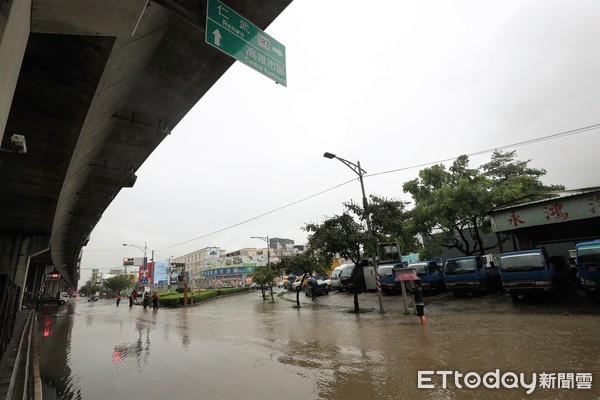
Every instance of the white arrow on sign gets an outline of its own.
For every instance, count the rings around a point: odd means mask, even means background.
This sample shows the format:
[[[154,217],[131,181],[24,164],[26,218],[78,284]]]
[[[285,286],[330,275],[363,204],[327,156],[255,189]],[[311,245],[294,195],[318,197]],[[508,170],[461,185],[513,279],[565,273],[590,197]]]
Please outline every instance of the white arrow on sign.
[[[216,46],[220,46],[220,41],[222,37],[219,30],[217,29],[216,29],[212,32],[214,36],[214,42]]]
[[[283,52],[280,49],[273,46],[272,48],[274,52],[280,56],[281,57],[283,56]]]

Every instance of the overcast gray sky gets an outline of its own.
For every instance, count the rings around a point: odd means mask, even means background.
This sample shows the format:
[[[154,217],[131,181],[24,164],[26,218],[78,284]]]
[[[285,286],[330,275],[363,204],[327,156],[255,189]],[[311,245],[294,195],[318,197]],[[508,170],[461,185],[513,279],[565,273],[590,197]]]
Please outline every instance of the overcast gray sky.
[[[281,86],[237,61],[189,113],[138,171],[135,187],[122,190],[103,215],[83,252],[81,280],[89,279],[92,268],[106,269],[120,266],[123,257],[141,257],[143,252],[121,244],[129,243],[155,250],[155,259],[162,260],[214,245],[230,251],[248,247],[262,247],[265,243],[250,236],[282,237],[305,243],[304,224],[342,213],[344,202],[362,198],[358,180],[327,190],[358,177],[339,161],[321,157],[326,150],[360,165],[366,170],[365,187],[368,194],[411,200],[402,190],[403,182],[416,178],[421,165],[600,124],[600,82],[600,3],[596,0],[479,1],[329,0],[295,0],[266,31],[286,46],[288,87]],[[597,167],[600,132],[599,128],[516,148],[520,160],[531,160],[530,166],[547,169],[545,184],[563,184],[569,189],[600,185]],[[476,167],[489,160],[491,152],[471,156],[471,166]]]

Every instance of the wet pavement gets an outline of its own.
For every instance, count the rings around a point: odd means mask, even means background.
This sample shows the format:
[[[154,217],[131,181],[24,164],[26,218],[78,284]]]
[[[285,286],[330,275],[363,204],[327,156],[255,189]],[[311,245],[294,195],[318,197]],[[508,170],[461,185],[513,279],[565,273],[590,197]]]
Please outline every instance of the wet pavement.
[[[352,313],[353,295],[345,293],[331,293],[312,301],[301,292],[301,308],[295,308],[296,294],[284,292],[275,293],[275,302],[263,301],[259,291],[209,301],[186,308],[153,310],[140,307],[116,307],[114,301],[106,300],[90,303],[84,298],[74,299],[65,306],[46,307],[38,314],[35,338],[41,376],[46,388],[44,398],[79,399],[154,399],[177,398],[230,399],[498,399],[514,398],[549,399],[581,399],[600,398],[600,307],[584,298],[529,301],[513,304],[510,298],[499,294],[458,299],[447,293],[425,298],[428,325],[423,326],[414,314],[405,315],[402,296],[382,296],[386,314],[380,314],[377,294],[369,293],[359,295],[360,308],[370,312]]]

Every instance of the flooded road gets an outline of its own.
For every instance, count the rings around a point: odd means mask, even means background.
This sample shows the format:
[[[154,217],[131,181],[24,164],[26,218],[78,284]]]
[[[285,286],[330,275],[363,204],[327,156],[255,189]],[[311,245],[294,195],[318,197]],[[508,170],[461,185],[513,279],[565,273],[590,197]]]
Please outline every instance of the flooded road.
[[[496,399],[516,398],[547,399],[581,399],[600,398],[600,315],[586,314],[457,311],[437,305],[428,308],[428,325],[423,327],[415,316],[397,312],[353,314],[332,305],[337,301],[352,304],[351,296],[335,293],[319,298],[315,304],[302,298],[304,307],[296,309],[291,299],[279,296],[274,303],[264,302],[257,292],[223,298],[186,308],[150,310],[137,305],[132,308],[106,300],[89,303],[85,298],[73,299],[65,306],[47,307],[39,313],[36,333],[42,378],[47,393],[55,390],[59,399],[163,399],[167,398],[244,399]],[[472,305],[483,300],[475,298],[463,300]]]

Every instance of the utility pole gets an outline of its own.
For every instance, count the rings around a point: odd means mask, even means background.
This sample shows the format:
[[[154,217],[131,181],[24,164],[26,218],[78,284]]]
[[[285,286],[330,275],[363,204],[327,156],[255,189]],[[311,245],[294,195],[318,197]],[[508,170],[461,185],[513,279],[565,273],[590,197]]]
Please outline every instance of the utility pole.
[[[368,204],[363,181],[363,175],[367,172],[362,169],[359,161],[356,164],[328,152],[326,152],[322,155],[326,158],[331,159],[336,158],[356,173],[359,177],[361,188],[364,214],[370,239],[374,247],[371,251],[372,255],[372,261],[374,268],[377,292],[379,303],[380,313],[384,313],[383,301],[382,299],[381,286],[378,272],[378,268],[376,256],[376,251],[377,247],[375,237],[371,227],[370,214],[368,210]]]

